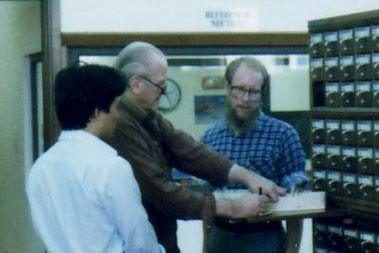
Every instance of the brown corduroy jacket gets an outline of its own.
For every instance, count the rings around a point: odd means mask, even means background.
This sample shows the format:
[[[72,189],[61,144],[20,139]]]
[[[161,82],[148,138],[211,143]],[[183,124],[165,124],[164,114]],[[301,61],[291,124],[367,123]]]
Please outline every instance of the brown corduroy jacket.
[[[176,219],[204,219],[209,225],[215,213],[215,200],[213,194],[196,192],[180,185],[172,180],[171,172],[174,168],[206,180],[217,186],[222,186],[226,184],[229,171],[233,164],[227,158],[210,150],[187,134],[174,128],[170,122],[159,114],[153,111],[146,111],[129,101],[124,96],[118,107],[120,118],[114,137],[110,142],[120,155],[130,162],[142,194],[142,201],[157,235],[159,241],[165,248],[168,253],[180,253],[177,244],[176,232],[177,228]]]

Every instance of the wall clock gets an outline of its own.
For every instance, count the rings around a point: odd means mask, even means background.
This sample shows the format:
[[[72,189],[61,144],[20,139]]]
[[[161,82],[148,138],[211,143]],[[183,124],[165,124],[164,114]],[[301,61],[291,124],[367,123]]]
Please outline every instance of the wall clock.
[[[166,81],[166,85],[165,83],[166,90],[165,94],[162,95],[159,101],[158,109],[162,111],[170,111],[174,109],[179,105],[182,95],[181,89],[179,85],[176,81],[171,78],[167,78]]]

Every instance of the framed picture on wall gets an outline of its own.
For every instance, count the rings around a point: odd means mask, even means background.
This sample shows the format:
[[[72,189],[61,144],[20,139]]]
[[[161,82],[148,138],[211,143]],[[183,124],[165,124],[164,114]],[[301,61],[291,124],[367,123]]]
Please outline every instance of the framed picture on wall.
[[[225,110],[225,106],[226,96],[224,95],[209,95],[205,96],[196,96],[194,97],[195,109],[195,123],[213,123],[221,119],[223,119]]]
[[[221,89],[225,88],[226,86],[226,81],[224,77],[222,76],[203,76],[201,80],[202,87],[204,90]]]

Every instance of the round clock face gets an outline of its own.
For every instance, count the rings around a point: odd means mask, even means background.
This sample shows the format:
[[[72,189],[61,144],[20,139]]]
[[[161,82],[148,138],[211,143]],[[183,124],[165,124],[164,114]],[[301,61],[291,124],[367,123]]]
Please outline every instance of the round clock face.
[[[182,94],[181,93],[181,89],[178,83],[172,79],[167,77],[165,86],[166,88],[166,92],[160,97],[158,108],[163,111],[168,111],[172,110],[177,107],[181,99]]]

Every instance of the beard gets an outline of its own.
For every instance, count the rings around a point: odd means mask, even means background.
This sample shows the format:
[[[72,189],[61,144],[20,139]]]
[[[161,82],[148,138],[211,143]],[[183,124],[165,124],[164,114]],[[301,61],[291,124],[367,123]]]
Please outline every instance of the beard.
[[[238,134],[243,134],[250,130],[252,130],[256,128],[257,127],[258,119],[260,112],[260,107],[257,108],[251,111],[247,114],[242,117],[238,115],[236,111],[232,106],[230,101],[228,98],[227,102],[226,107],[226,120],[229,126],[232,130]]]

